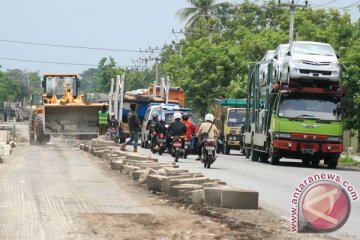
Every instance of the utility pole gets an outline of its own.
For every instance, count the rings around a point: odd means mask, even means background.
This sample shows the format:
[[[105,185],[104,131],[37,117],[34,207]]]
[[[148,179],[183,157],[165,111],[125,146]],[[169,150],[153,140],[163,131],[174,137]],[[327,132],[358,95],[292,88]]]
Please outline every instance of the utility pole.
[[[150,57],[150,60],[154,60],[155,62],[155,79],[153,89],[153,94],[154,98],[157,94],[156,95],[157,89],[157,85],[159,81],[159,76],[158,67],[160,59],[159,57],[154,58]]]
[[[301,7],[301,8],[306,7],[308,6],[308,2],[307,0],[304,2],[306,3],[302,5],[300,4],[295,4],[295,1],[293,0],[291,0],[291,3],[282,3],[281,0],[279,0],[279,6],[284,7],[289,7],[290,11],[290,18],[289,35],[289,43],[291,46],[294,40],[294,21],[296,8]]]

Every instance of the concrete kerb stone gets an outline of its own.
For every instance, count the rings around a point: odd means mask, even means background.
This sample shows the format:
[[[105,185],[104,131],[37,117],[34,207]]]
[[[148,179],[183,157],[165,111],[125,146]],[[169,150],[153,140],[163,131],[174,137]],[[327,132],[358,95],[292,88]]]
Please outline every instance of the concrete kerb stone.
[[[204,177],[192,177],[188,178],[184,178],[174,179],[169,180],[169,185],[166,185],[164,191],[164,192],[169,193],[170,193],[171,187],[176,186],[174,185],[189,184],[198,184],[200,185],[208,181],[209,181],[209,179]]]
[[[145,169],[138,169],[140,170],[133,171],[131,174],[132,179],[136,181],[137,180],[141,179],[144,175],[146,171]]]
[[[170,181],[176,179],[184,178],[188,178],[192,176],[188,175],[190,176],[178,176],[180,175],[174,176],[166,176],[155,174],[157,175],[148,175],[146,179],[146,184],[148,189],[151,190],[160,192],[164,192],[169,193],[170,191]]]
[[[255,191],[238,189],[230,187],[204,187],[204,200],[207,204],[218,207],[230,208],[239,209],[258,209],[258,200],[259,194]]]
[[[194,203],[202,203],[204,200],[204,189],[200,189],[202,190],[195,190],[191,192],[191,202]]]
[[[151,158],[151,156],[150,155],[146,155],[138,154],[130,153],[126,155],[126,159],[135,160],[150,160]]]
[[[171,187],[170,190],[170,195],[177,197],[182,197],[186,198],[188,194],[189,196],[191,195],[187,193],[194,191],[192,190],[197,190],[202,189],[202,185],[196,184],[179,184],[181,185],[176,185]]]
[[[178,175],[182,173],[187,173],[190,171],[186,169],[175,168],[171,167],[163,167],[164,173],[165,176],[169,176]]]
[[[142,177],[140,179],[139,177],[139,182],[141,183],[145,183],[148,177],[148,176],[153,175],[157,175],[158,173],[158,172],[150,168],[146,168],[148,169],[145,169],[145,171]]]
[[[121,173],[123,174],[127,174],[131,176],[132,172],[133,172],[140,169],[139,167],[128,165],[124,165],[122,169],[121,168]]]
[[[123,167],[123,160],[115,160],[117,161],[112,161],[111,164],[111,169],[113,170],[117,170],[121,171],[121,170]]]

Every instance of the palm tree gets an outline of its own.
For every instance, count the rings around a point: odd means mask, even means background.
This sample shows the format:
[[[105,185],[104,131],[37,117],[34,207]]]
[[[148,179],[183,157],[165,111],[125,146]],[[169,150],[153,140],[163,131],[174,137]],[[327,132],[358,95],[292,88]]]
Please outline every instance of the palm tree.
[[[177,12],[177,16],[179,17],[181,21],[183,21],[187,20],[187,22],[185,26],[186,28],[188,27],[192,28],[201,17],[208,18],[209,18],[212,13],[217,12],[223,7],[229,6],[229,3],[225,2],[215,4],[216,0],[186,0],[193,6],[191,7],[181,9]]]

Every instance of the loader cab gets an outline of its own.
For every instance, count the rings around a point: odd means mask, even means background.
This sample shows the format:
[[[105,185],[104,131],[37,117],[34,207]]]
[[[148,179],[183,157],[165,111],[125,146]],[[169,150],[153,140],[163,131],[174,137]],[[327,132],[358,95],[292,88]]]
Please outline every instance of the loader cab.
[[[56,75],[46,74],[43,79],[42,84],[44,91],[48,97],[54,96],[54,95],[58,98],[62,98],[60,97],[64,96],[64,92],[68,84],[69,87],[70,85],[70,90],[74,97],[78,96],[78,90],[80,86],[79,75],[73,74],[75,75]]]

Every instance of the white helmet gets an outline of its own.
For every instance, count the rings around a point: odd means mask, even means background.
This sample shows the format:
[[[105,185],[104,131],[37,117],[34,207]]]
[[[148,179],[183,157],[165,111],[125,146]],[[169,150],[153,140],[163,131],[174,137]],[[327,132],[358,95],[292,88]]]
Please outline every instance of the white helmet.
[[[175,112],[174,115],[174,119],[181,119],[181,113],[179,112]]]
[[[164,115],[160,115],[158,118],[158,121],[163,122],[165,121],[165,116]]]
[[[110,117],[112,117],[116,115],[114,114],[116,113],[112,112],[110,113]]]
[[[208,121],[213,122],[214,121],[214,117],[213,114],[209,113],[207,115],[206,113],[205,120],[206,121]]]

